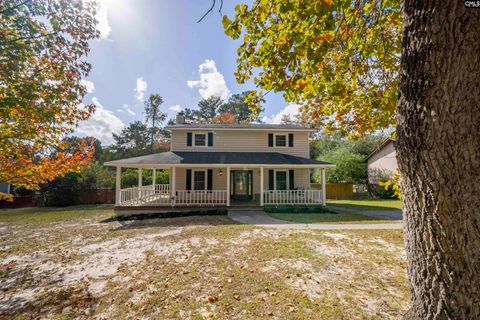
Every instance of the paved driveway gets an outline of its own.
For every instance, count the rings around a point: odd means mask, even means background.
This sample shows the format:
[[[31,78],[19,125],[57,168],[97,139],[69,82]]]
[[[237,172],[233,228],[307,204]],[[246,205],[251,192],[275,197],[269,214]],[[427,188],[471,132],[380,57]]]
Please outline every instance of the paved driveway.
[[[324,230],[345,230],[376,229],[403,229],[403,223],[399,222],[385,223],[374,223],[370,224],[366,223],[353,224],[341,223],[324,223],[306,224],[290,222],[273,218],[262,211],[257,210],[228,209],[228,216],[233,220],[241,223],[254,225],[262,227],[285,229],[301,229]]]
[[[402,212],[400,209],[380,210],[362,210],[350,208],[346,208],[342,206],[328,205],[329,208],[340,211],[356,213],[356,214],[360,214],[379,219],[386,220],[402,220]]]

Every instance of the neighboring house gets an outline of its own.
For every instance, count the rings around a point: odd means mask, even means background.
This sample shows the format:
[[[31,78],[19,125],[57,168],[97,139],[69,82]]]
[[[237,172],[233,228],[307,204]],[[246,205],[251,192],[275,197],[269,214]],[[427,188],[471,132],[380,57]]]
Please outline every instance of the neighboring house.
[[[240,204],[256,205],[297,204],[325,204],[325,184],[321,190],[310,189],[310,169],[321,169],[324,177],[326,168],[334,166],[330,163],[309,159],[309,134],[311,129],[295,125],[237,124],[185,124],[182,116],[177,116],[177,124],[166,127],[171,133],[171,151],[132,158],[106,162],[105,165],[117,167],[116,182],[116,203],[117,209],[141,207],[192,206],[228,206]],[[141,169],[170,169],[170,184],[158,185],[153,181],[152,185],[142,186]],[[139,168],[139,187],[120,189],[121,168]]]
[[[368,177],[369,182],[373,184],[377,184],[383,180],[392,178],[394,173],[398,168],[396,157],[396,154],[394,146],[394,139],[388,138],[376,149],[367,157]]]
[[[11,190],[10,184],[5,183],[1,183],[0,181],[0,193],[3,193],[8,194],[12,191]]]

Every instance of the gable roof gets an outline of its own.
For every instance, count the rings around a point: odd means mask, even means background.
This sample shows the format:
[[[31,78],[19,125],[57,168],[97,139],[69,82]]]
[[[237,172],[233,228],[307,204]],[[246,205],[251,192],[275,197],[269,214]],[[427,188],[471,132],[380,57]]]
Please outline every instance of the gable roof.
[[[169,165],[228,165],[286,165],[327,167],[335,165],[330,163],[291,155],[274,152],[190,152],[170,151],[138,157],[105,162],[106,166],[140,166]]]
[[[269,124],[260,124],[256,123],[242,124],[215,124],[193,123],[186,123],[184,124],[180,124],[170,125],[165,127],[166,130],[184,129],[188,129],[219,130],[241,129],[258,130],[287,130],[310,131],[316,131],[310,128],[298,125]]]
[[[371,153],[365,158],[365,161],[367,161],[373,156],[379,152],[386,146],[391,142],[395,142],[395,140],[391,138],[387,138]]]

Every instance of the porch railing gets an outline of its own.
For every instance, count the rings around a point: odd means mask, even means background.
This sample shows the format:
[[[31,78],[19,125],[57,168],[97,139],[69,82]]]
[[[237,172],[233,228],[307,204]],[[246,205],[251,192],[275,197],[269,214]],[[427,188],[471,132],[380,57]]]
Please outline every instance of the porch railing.
[[[287,205],[300,204],[322,204],[322,190],[317,190],[308,189],[304,190],[266,190],[264,193],[264,205],[274,205],[283,204]]]
[[[128,206],[145,205],[166,204],[170,204],[171,199],[170,194],[170,188],[169,184],[158,184],[154,186],[152,185],[137,187],[128,188],[120,190],[120,205]]]
[[[175,205],[226,205],[227,201],[227,190],[177,190],[176,195],[175,201]]]

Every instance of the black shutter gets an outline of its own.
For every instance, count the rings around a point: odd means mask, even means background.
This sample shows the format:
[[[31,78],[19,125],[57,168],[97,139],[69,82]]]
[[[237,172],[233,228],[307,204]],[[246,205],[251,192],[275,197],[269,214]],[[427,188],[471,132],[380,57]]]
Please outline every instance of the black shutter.
[[[208,134],[208,145],[209,147],[213,146],[213,134],[214,133],[210,132]]]
[[[268,145],[269,147],[273,147],[274,136],[273,133],[269,133],[268,136]]]
[[[295,187],[293,186],[295,185],[294,182],[294,170],[289,170],[289,190],[294,190]]]
[[[274,190],[274,170],[271,170],[270,168],[269,173],[269,190]]]
[[[294,145],[294,136],[291,132],[289,135],[288,133],[288,143],[289,147],[293,147]]]
[[[212,169],[208,169],[207,174],[207,188],[208,190],[212,190],[213,180],[213,173]]]
[[[191,169],[187,169],[186,172],[186,190],[191,190],[192,188],[192,171]]]
[[[192,132],[187,132],[187,146],[192,146]]]

